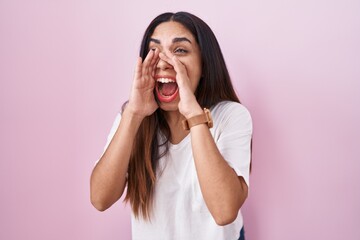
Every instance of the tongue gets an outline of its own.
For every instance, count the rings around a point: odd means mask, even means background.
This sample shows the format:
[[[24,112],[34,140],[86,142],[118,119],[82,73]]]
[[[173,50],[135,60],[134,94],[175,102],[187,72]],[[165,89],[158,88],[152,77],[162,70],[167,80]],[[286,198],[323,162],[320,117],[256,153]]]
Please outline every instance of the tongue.
[[[175,93],[177,88],[177,84],[174,82],[170,82],[172,83],[165,83],[163,84],[161,89],[162,95],[166,96],[170,96],[174,94]]]

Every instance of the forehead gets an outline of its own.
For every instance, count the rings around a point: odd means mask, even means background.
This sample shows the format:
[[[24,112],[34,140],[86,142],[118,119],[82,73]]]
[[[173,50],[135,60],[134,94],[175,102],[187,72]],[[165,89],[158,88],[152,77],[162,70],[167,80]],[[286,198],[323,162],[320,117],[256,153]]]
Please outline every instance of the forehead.
[[[182,37],[186,37],[192,42],[196,41],[195,40],[194,36],[192,34],[188,29],[178,22],[171,21],[169,22],[165,22],[158,25],[155,29],[151,37],[157,39],[161,41],[170,41],[175,38]]]

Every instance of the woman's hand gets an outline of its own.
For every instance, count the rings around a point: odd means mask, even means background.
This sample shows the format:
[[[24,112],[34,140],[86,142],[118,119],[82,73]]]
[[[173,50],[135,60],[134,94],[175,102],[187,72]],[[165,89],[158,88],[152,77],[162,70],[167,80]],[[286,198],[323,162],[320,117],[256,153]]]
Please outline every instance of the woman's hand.
[[[158,107],[159,107],[156,101],[153,93],[155,86],[155,81],[154,77],[157,64],[159,60],[159,52],[156,48],[156,50],[150,50],[148,54],[143,62],[141,57],[139,57],[136,65],[133,83],[131,92],[129,102],[126,107],[132,113],[139,116],[143,118],[150,115],[155,112]]]
[[[176,74],[176,81],[179,89],[179,93],[180,99],[178,106],[180,113],[188,119],[193,116],[203,113],[203,111],[196,99],[194,92],[197,86],[192,86],[192,83],[188,76],[186,68],[174,54],[170,57],[164,54],[165,53],[160,53],[159,56],[161,60],[165,61],[174,67]]]

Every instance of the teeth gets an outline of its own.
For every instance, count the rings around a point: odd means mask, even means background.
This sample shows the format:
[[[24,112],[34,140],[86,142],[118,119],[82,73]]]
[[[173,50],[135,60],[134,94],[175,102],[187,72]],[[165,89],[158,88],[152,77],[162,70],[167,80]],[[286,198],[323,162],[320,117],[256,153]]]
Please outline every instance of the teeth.
[[[167,78],[160,78],[156,80],[159,82],[164,83],[176,82],[174,80]]]

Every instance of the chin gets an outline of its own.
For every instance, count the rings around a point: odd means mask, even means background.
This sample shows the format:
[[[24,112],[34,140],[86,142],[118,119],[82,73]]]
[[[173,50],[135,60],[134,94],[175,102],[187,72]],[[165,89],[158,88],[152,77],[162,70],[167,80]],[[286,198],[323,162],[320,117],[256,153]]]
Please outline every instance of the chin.
[[[179,101],[177,100],[173,100],[175,101],[164,103],[166,102],[160,102],[159,105],[160,109],[163,109],[161,110],[169,112],[172,111],[178,111],[178,105]]]

